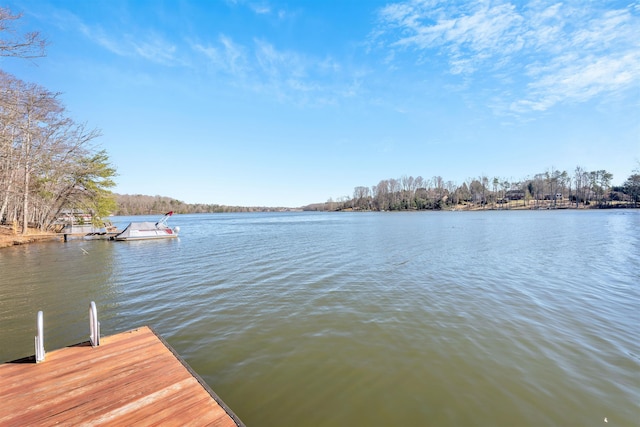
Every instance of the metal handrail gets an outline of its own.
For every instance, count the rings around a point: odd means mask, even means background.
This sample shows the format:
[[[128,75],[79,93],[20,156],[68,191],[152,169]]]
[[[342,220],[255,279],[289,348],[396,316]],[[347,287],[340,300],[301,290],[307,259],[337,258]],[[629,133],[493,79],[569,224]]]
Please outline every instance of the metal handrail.
[[[89,310],[90,324],[90,341],[92,346],[95,347],[100,345],[100,323],[98,322],[97,313],[95,302],[91,301]]]
[[[35,358],[37,363],[44,361],[45,357],[44,343],[43,328],[43,311],[38,311],[37,316],[37,334],[35,337]]]

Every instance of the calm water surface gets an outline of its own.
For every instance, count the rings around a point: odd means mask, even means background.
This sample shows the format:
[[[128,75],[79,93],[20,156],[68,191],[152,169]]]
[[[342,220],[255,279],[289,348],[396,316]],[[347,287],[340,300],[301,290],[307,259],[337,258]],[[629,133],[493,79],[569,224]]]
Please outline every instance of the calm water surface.
[[[182,226],[178,240],[127,242],[85,241],[37,244],[0,250],[0,362],[33,354],[36,312],[44,310],[46,351],[88,339],[88,302],[97,302],[103,336],[149,324],[167,340],[249,426],[542,426],[638,426],[640,418],[640,211],[447,212],[425,213],[283,213],[188,215],[171,217],[170,224]],[[135,218],[116,217],[113,222],[122,227]]]

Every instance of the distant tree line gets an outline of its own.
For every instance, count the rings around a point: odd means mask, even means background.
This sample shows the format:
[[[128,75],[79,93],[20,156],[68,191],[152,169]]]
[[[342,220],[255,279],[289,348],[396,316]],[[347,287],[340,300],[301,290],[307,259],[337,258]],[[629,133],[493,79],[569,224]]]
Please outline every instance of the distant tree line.
[[[177,214],[204,213],[254,212],[279,211],[288,210],[287,208],[273,207],[252,207],[230,206],[215,204],[190,204],[169,197],[159,196],[116,194],[116,209],[112,212],[116,215],[159,215],[171,211]]]
[[[17,228],[18,224],[25,235],[32,226],[46,231],[65,212],[80,210],[92,213],[96,219],[106,215],[115,208],[115,202],[109,189],[114,186],[115,169],[110,165],[107,153],[92,146],[93,141],[100,135],[99,131],[74,122],[66,113],[57,93],[53,93],[36,84],[28,83],[0,70],[0,222],[13,224]],[[36,58],[44,55],[45,40],[36,32],[17,35],[12,26],[21,15],[15,15],[8,9],[0,7],[0,57]]]
[[[359,186],[354,188],[353,195],[343,197],[336,201],[331,199],[327,202],[306,206],[307,210],[364,210],[387,211],[415,210],[468,209],[492,209],[537,208],[638,207],[640,202],[640,170],[636,170],[625,182],[622,186],[611,187],[613,175],[605,170],[587,171],[578,165],[572,174],[552,168],[547,171],[519,181],[510,181],[504,178],[483,176],[469,179],[459,186],[438,176],[428,179],[421,177],[403,176],[398,179],[386,179],[371,187]]]
[[[298,208],[309,211],[368,210],[389,210],[487,209],[609,207],[613,206],[640,207],[640,171],[633,173],[621,187],[611,187],[612,175],[604,170],[588,172],[578,166],[571,176],[565,171],[551,170],[517,182],[513,182],[495,177],[491,179],[485,176],[470,179],[458,186],[437,176],[431,179],[407,177],[383,180],[373,187],[355,187],[353,195],[321,203],[317,203]],[[112,212],[116,215],[160,215],[170,211],[180,214],[284,211],[293,209],[281,207],[248,207],[213,204],[190,204],[166,196],[130,195],[115,194],[117,208]]]

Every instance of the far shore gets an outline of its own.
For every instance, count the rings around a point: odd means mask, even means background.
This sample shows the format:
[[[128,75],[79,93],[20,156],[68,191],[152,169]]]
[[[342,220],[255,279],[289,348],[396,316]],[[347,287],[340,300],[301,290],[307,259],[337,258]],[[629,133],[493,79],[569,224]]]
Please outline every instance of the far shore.
[[[19,231],[10,226],[0,225],[0,249],[13,246],[17,246],[25,244],[49,241],[63,241],[64,237],[61,233],[51,232],[46,232],[33,228],[29,228],[27,234],[23,234]],[[531,206],[517,205],[515,203],[510,205],[494,206],[489,205],[481,206],[461,205],[454,208],[442,209],[452,211],[482,211],[513,210],[573,210],[588,211],[598,208],[592,207],[587,207],[577,208],[568,204],[554,207],[550,205]],[[605,207],[611,209],[639,209],[630,206],[612,205]],[[404,210],[394,212],[426,212],[429,210],[411,211]],[[352,212],[354,209],[349,208],[340,210],[343,212]],[[362,210],[356,209],[355,211],[365,212]]]

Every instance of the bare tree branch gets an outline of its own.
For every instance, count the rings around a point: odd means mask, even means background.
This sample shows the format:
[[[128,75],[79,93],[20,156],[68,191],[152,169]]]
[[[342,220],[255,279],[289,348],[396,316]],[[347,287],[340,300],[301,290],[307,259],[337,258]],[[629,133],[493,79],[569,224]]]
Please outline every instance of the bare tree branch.
[[[45,56],[46,39],[43,38],[39,32],[28,32],[20,35],[14,26],[15,22],[22,17],[22,14],[13,14],[11,10],[5,7],[0,7],[0,56],[5,57],[34,58]]]

